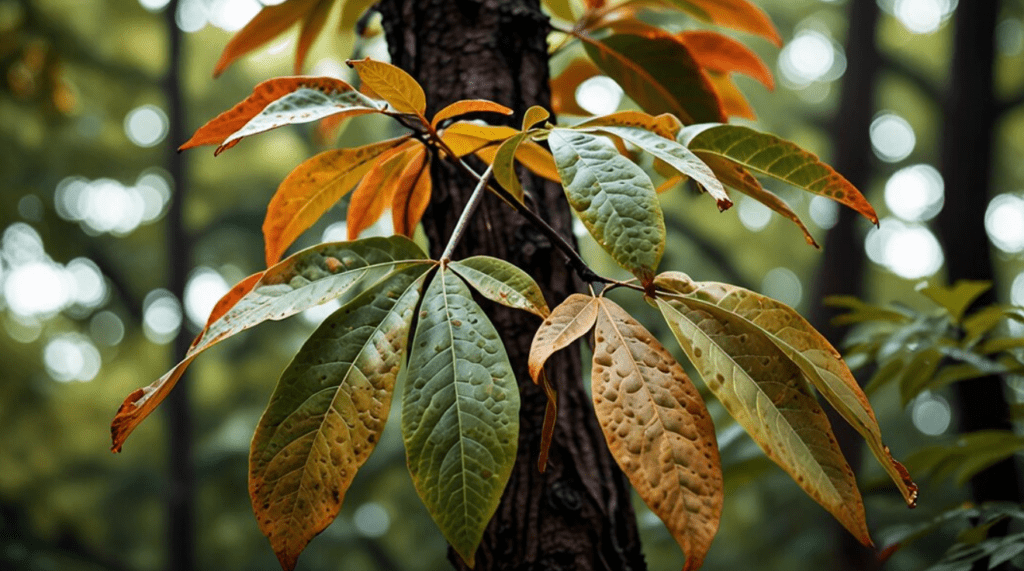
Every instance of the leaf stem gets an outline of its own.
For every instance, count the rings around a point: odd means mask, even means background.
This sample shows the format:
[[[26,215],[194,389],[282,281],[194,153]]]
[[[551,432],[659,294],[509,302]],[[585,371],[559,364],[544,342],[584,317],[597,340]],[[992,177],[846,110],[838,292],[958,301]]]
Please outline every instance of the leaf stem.
[[[450,259],[455,247],[464,233],[472,214],[478,206],[493,171],[493,164],[488,166],[485,172],[477,177],[479,181],[454,228],[452,234],[440,260],[442,264],[446,264]]]

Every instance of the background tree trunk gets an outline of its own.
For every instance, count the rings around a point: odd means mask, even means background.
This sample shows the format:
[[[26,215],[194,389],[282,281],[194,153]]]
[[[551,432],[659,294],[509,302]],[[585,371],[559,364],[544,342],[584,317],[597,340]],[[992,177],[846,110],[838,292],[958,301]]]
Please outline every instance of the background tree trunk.
[[[524,312],[482,303],[504,340],[522,390],[521,429],[517,462],[498,510],[487,529],[476,557],[476,570],[636,570],[645,568],[626,480],[611,457],[581,382],[580,356],[576,346],[549,361],[548,371],[559,395],[559,414],[548,471],[538,473],[537,458],[546,397],[529,379],[526,366],[530,343],[540,321]],[[421,83],[426,93],[429,114],[456,100],[470,98],[491,99],[517,111],[509,124],[518,125],[524,111],[533,104],[549,108],[547,22],[536,0],[382,0],[379,5],[393,63],[406,70]],[[557,304],[578,287],[562,256],[548,240],[494,196],[486,196],[456,252],[455,258],[484,253],[509,260],[534,276],[551,304]],[[476,182],[448,165],[433,161],[433,196],[423,221],[433,255],[439,255]],[[556,229],[570,237],[571,217],[560,187],[528,175],[523,186],[536,200],[537,208]],[[450,557],[457,568],[465,567],[452,551]]]

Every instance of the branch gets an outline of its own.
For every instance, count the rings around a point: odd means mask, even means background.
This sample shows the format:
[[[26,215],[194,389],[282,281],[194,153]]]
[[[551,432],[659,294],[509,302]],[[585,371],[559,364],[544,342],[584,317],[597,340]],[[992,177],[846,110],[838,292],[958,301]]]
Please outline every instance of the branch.
[[[479,177],[479,181],[454,228],[452,234],[446,247],[441,256],[440,261],[444,264],[449,261],[457,244],[466,230],[470,217],[476,209],[483,195],[483,191],[487,185],[493,171],[493,164],[488,166],[484,173]]]

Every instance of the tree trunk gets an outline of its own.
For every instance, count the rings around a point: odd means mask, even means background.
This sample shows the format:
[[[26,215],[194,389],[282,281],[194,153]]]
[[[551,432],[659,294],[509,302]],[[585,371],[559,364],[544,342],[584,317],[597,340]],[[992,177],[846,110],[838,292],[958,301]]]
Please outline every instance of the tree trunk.
[[[476,557],[477,571],[546,569],[623,571],[644,568],[628,484],[610,455],[581,382],[580,354],[575,346],[550,360],[547,370],[559,394],[559,412],[548,470],[541,474],[536,467],[546,395],[530,382],[526,367],[530,343],[540,321],[527,313],[482,303],[502,336],[522,390],[521,427],[517,462],[499,508],[486,531]],[[458,99],[480,98],[499,102],[517,111],[510,125],[518,125],[525,110],[533,104],[549,108],[547,22],[536,0],[380,0],[380,10],[393,63],[409,72],[425,88],[429,114]],[[578,287],[563,257],[546,238],[494,196],[486,196],[453,257],[485,254],[510,260],[536,279],[550,303],[557,304]],[[434,257],[441,252],[476,182],[449,165],[435,160],[432,167],[433,195],[423,223]],[[527,175],[523,187],[536,198],[537,208],[552,226],[570,238],[571,217],[560,186]],[[449,556],[457,568],[466,568],[453,551]]]
[[[840,100],[833,127],[836,149],[832,165],[859,189],[866,189],[871,182],[873,162],[869,130],[874,113],[877,72],[880,63],[875,38],[879,9],[875,0],[852,0],[849,10],[849,24],[845,49],[849,63],[842,79]],[[863,217],[851,209],[841,207],[837,223],[826,235],[823,250],[824,257],[814,283],[810,319],[811,323],[833,343],[838,343],[845,334],[845,329],[832,325],[831,321],[838,313],[836,309],[823,305],[821,300],[828,295],[862,296],[865,266],[863,239],[857,227]],[[878,566],[873,550],[862,545],[836,521],[831,525],[837,538],[838,547],[833,564],[836,571],[848,571],[874,569]],[[830,406],[827,411],[839,445],[855,473],[859,471],[863,440],[855,430]]]
[[[984,216],[990,195],[992,140],[997,113],[993,79],[995,26],[999,8],[998,1],[961,2],[954,15],[956,28],[950,88],[945,107],[946,127],[943,134],[940,170],[945,182],[945,204],[938,218],[937,228],[944,247],[949,280],[994,280],[994,275],[990,254],[990,246],[984,226]],[[990,429],[1013,430],[1002,377],[994,375],[954,385],[962,433]],[[975,502],[1002,500],[1020,503],[1019,475],[1015,460],[1011,457],[977,474],[970,482],[971,495]],[[975,305],[987,305],[997,301],[991,289],[977,301]],[[1008,530],[1006,524],[999,524],[990,529],[990,535],[1003,535]],[[976,564],[975,569],[988,569],[986,559]],[[1009,569],[1008,563],[996,569]]]

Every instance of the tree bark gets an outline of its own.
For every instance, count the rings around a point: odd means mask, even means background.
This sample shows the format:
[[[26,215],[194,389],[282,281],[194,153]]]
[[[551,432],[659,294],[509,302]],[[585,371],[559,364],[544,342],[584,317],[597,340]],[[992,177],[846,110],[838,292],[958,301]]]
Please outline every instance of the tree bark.
[[[956,11],[954,49],[949,92],[945,104],[946,127],[943,133],[940,171],[945,183],[945,204],[938,218],[937,229],[944,248],[949,280],[994,280],[994,275],[984,217],[990,195],[993,135],[998,109],[994,93],[994,39],[999,2],[961,2]],[[960,383],[954,386],[962,433],[990,429],[1013,430],[1002,377],[995,375]],[[975,475],[969,483],[972,497],[977,503],[1002,500],[1018,503],[1022,500],[1017,466],[1012,456]],[[990,290],[974,304],[978,306],[996,303],[995,290]],[[990,529],[990,536],[1007,533],[1006,524],[999,524]],[[975,569],[988,569],[986,559],[975,564]],[[1010,569],[1008,562],[996,569]]]
[[[836,147],[833,166],[859,189],[866,189],[872,180],[873,160],[869,129],[875,110],[875,92],[880,61],[875,39],[879,9],[875,0],[852,0],[849,10],[849,23],[845,48],[849,63],[842,79],[840,100],[833,126]],[[836,225],[827,233],[823,247],[824,258],[814,281],[810,322],[833,343],[839,343],[846,330],[831,324],[838,311],[825,305],[820,301],[830,295],[862,296],[866,262],[862,236],[857,228],[862,216],[851,209],[841,207]],[[833,522],[838,548],[833,562],[835,570],[848,571],[873,569],[879,566],[872,550],[862,545],[838,523]],[[830,406],[827,411],[839,445],[855,473],[859,471],[863,440],[855,430]]]
[[[476,570],[636,570],[645,568],[626,480],[611,457],[582,384],[580,355],[576,346],[550,359],[547,371],[559,394],[559,413],[547,472],[537,470],[540,435],[546,404],[545,394],[530,382],[526,367],[530,343],[540,321],[534,316],[491,304],[482,304],[504,340],[522,392],[520,439],[516,464],[501,503],[485,533],[476,557]],[[547,22],[536,0],[382,0],[379,4],[392,62],[410,73],[425,88],[429,114],[458,99],[480,98],[500,102],[516,111],[509,125],[518,125],[525,110],[533,104],[549,108]],[[535,277],[550,303],[556,304],[579,287],[562,256],[542,234],[490,194],[479,207],[453,258],[484,254],[507,259]],[[432,161],[433,197],[422,222],[435,256],[441,252],[476,182],[444,162]],[[526,175],[523,188],[535,198],[538,211],[562,234],[571,238],[571,217],[560,186]],[[451,550],[449,556],[456,568],[466,567]]]

